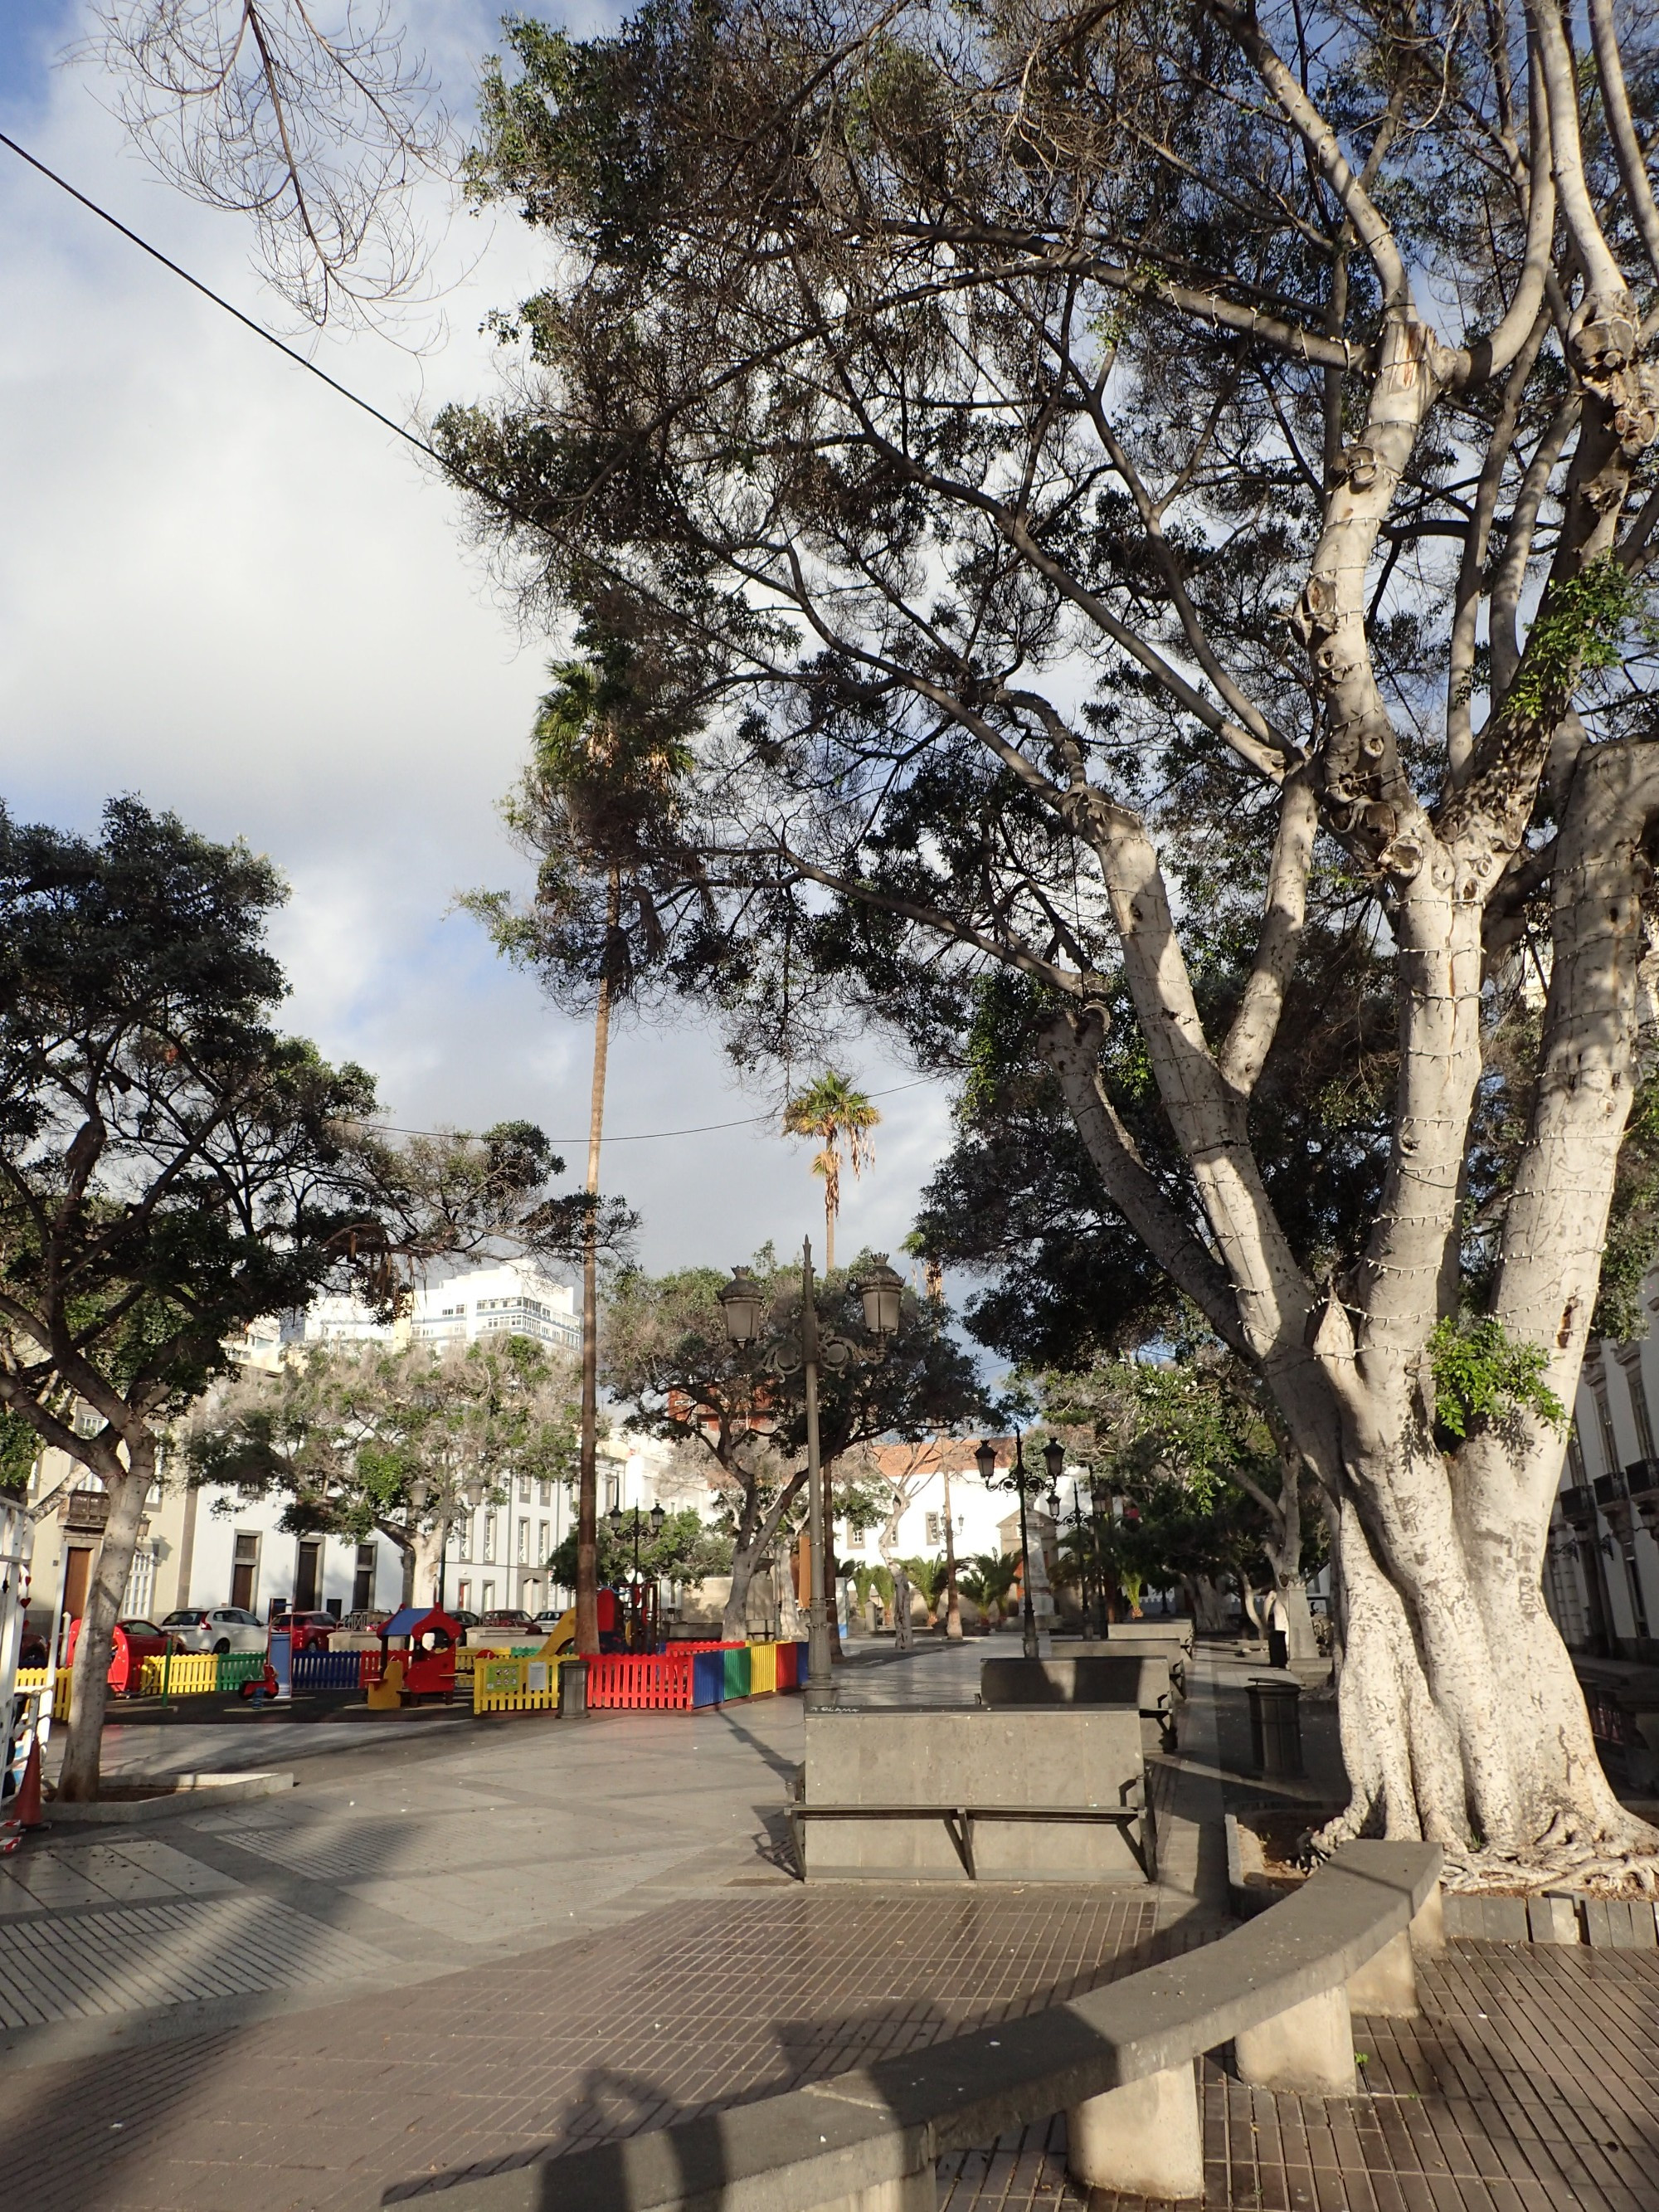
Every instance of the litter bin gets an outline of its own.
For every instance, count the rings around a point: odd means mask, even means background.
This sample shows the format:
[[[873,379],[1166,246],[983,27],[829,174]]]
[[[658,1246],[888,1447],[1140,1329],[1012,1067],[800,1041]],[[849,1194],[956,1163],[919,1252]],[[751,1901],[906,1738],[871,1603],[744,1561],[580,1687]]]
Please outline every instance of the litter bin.
[[[586,1659],[566,1659],[559,1662],[559,1713],[562,1718],[584,1717],[587,1711],[587,1662]]]
[[[1295,1680],[1254,1678],[1248,1683],[1253,1761],[1256,1771],[1261,1775],[1299,1778],[1304,1773],[1299,1720],[1300,1684]]]

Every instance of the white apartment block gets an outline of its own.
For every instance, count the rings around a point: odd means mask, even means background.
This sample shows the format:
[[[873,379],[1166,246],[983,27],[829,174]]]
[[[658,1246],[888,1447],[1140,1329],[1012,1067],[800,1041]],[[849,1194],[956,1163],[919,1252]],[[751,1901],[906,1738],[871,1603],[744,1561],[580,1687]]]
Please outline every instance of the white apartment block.
[[[1569,1647],[1584,1657],[1659,1662],[1659,1452],[1656,1451],[1653,1404],[1659,1385],[1659,1346],[1654,1340],[1652,1317],[1659,1310],[1659,1271],[1644,1285],[1644,1308],[1649,1318],[1642,1337],[1628,1344],[1593,1343],[1584,1363],[1552,1524],[1545,1578],[1546,1601]]]

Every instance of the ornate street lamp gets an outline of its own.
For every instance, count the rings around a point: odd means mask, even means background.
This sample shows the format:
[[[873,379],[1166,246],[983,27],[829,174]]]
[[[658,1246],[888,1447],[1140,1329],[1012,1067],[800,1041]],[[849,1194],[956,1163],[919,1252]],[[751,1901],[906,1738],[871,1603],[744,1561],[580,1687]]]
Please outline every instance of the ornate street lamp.
[[[762,1356],[764,1366],[778,1375],[804,1372],[807,1437],[809,1558],[813,1562],[808,1601],[809,1658],[806,1704],[820,1704],[833,1695],[827,1602],[830,1564],[823,1535],[824,1523],[817,1384],[822,1367],[837,1373],[884,1356],[888,1340],[897,1332],[902,1311],[902,1279],[880,1254],[854,1287],[861,1299],[866,1326],[877,1340],[873,1350],[821,1330],[816,1307],[810,1237],[803,1243],[800,1321],[797,1339],[775,1339]],[[748,1268],[738,1267],[719,1294],[729,1339],[737,1346],[758,1343],[764,1298]]]
[[[975,1454],[976,1464],[986,1486],[1014,1491],[1018,1497],[1021,1557],[1022,1607],[1022,1639],[1024,1654],[1028,1659],[1040,1656],[1040,1644],[1032,1597],[1027,1512],[1028,1495],[1041,1486],[1042,1476],[1026,1468],[1023,1456],[1023,1433],[1017,1429],[1015,1464],[1005,1478],[995,1477],[996,1448],[988,1440],[981,1443]]]

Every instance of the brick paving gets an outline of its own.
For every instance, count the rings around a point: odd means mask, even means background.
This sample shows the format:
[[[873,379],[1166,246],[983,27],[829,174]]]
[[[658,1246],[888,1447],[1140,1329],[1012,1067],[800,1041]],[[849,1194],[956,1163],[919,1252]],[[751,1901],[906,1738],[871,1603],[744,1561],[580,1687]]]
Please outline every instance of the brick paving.
[[[830,1893],[791,1888],[681,1904],[610,1931],[490,1967],[240,2029],[0,2073],[0,2173],[34,2212],[368,2212],[390,2187],[422,2197],[454,2179],[669,2124],[1063,2001],[1192,1941],[1194,1930],[1156,1931],[1157,1900],[1145,1891],[1071,1890]]]
[[[1468,1943],[1419,1969],[1425,2013],[1417,2021],[1356,2021],[1356,2048],[1366,2054],[1363,2094],[1351,2101],[1298,2097],[1246,2087],[1207,2060],[1202,2069],[1206,2212],[1659,2212],[1659,1956],[1584,1949]],[[1088,2197],[1065,2179],[1063,2121],[1058,2120],[1003,2138],[996,2146],[940,2162],[939,2212],[1165,2212],[1162,2202],[1103,2191]]]

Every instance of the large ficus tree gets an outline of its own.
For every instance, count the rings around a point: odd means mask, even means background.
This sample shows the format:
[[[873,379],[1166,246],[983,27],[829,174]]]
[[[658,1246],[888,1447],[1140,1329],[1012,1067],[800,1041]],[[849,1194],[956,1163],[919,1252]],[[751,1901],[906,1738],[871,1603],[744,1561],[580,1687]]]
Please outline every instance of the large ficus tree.
[[[629,598],[645,629],[702,655],[710,713],[699,747],[703,845],[724,900],[708,967],[750,1052],[826,1007],[860,1009],[948,1063],[1003,976],[1114,1213],[1262,1383],[1338,1516],[1346,1655],[1340,1702],[1353,1803],[1338,1826],[1442,1838],[1465,1873],[1652,1879],[1656,1841],[1602,1779],[1572,1668],[1540,1601],[1540,1564],[1634,1079],[1649,843],[1659,791],[1640,603],[1658,504],[1659,374],[1650,361],[1659,222],[1639,131],[1659,64],[1651,25],[1602,1],[1414,6],[905,0],[661,0],[613,39],[576,44],[527,23],[511,32],[517,66],[489,76],[473,184],[547,229],[554,276],[518,314],[519,373],[498,404],[449,415],[441,434],[535,594],[574,605]],[[1442,1419],[1444,1373],[1489,1367],[1461,1440]],[[1364,1203],[1320,1206],[1333,1148]],[[1319,1029],[1305,1088],[1285,1044]],[[1382,992],[1395,1018],[1382,1053],[1365,1010]]]

